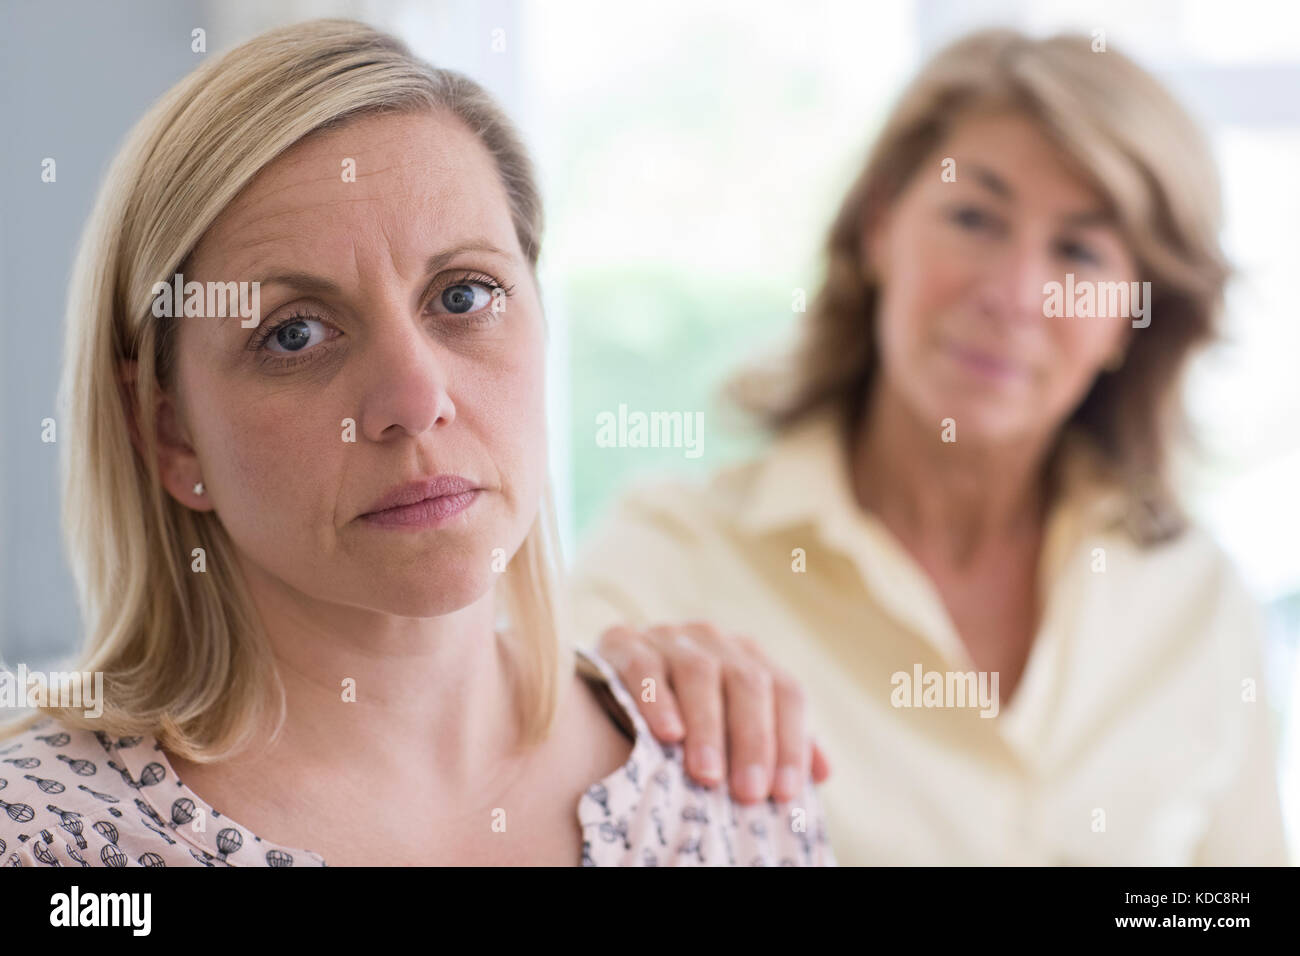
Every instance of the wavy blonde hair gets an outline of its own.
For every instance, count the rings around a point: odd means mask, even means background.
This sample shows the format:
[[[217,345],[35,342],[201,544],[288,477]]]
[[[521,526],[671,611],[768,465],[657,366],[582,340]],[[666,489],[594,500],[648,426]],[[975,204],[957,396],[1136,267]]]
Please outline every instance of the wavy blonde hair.
[[[103,715],[90,720],[77,708],[44,707],[20,722],[23,727],[47,712],[65,724],[117,735],[152,735],[174,753],[195,761],[219,760],[246,748],[267,728],[278,732],[287,707],[263,629],[237,568],[233,543],[214,514],[191,511],[163,491],[156,466],[155,397],[173,375],[175,322],[151,316],[151,287],[178,272],[210,224],[260,170],[304,137],[366,113],[442,110],[462,120],[491,153],[508,197],[517,238],[536,276],[543,209],[528,154],[511,123],[489,95],[471,79],[417,60],[400,40],[355,21],[316,20],[266,32],[195,70],[167,93],[134,127],[107,174],[77,253],[69,295],[60,409],[63,420],[63,520],[86,629],[80,669],[105,673]],[[559,693],[560,650],[557,637],[557,545],[550,485],[546,486],[538,515],[498,587],[513,629],[509,634],[525,743],[542,740],[553,726]],[[200,546],[209,558],[207,573],[189,573],[190,550]]]
[[[1091,38],[1077,34],[1033,39],[1011,30],[992,29],[969,34],[935,54],[901,94],[839,210],[826,241],[826,275],[804,318],[801,340],[791,354],[743,370],[728,383],[728,396],[778,432],[831,405],[855,417],[870,392],[879,366],[874,333],[879,289],[875,277],[864,274],[860,246],[873,221],[900,193],[958,121],[976,111],[1014,110],[1033,119],[1077,164],[1109,202],[1144,277],[1150,276],[1152,323],[1134,335],[1122,368],[1099,375],[1062,430],[1080,429],[1098,448],[1130,499],[1128,530],[1143,544],[1176,536],[1187,524],[1168,477],[1171,439],[1187,430],[1179,385],[1189,357],[1214,338],[1231,269],[1217,241],[1222,217],[1218,177],[1206,143],[1190,116],[1152,76],[1117,51],[1093,52]]]

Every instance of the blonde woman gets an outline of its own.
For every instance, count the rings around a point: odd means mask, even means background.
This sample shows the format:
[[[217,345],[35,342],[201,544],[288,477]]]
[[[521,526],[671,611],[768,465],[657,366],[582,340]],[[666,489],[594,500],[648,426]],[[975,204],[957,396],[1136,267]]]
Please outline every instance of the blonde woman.
[[[543,413],[545,329],[535,277],[542,213],[528,158],[506,118],[474,82],[415,60],[397,40],[350,21],[315,21],[259,36],[182,80],[137,126],[110,172],[79,253],[70,305],[64,380],[66,530],[89,632],[81,669],[105,675],[103,715],[50,705],[0,745],[0,859],[11,865],[817,864],[833,862],[811,783],[787,802],[743,806],[686,778],[680,748],[658,744],[625,689],[597,656],[572,653],[555,608]],[[227,282],[240,311],[189,295]]]
[[[1157,82],[1118,52],[1094,53],[1087,37],[1038,39],[992,30],[971,35],[935,55],[900,97],[828,234],[828,272],[794,355],[739,379],[737,395],[773,429],[775,441],[760,459],[718,472],[705,484],[652,485],[627,493],[589,544],[575,581],[582,634],[621,620],[644,628],[665,615],[726,622],[798,679],[811,703],[809,715],[836,770],[822,791],[842,864],[1277,864],[1285,859],[1269,712],[1262,698],[1261,616],[1221,552],[1181,515],[1168,481],[1182,369],[1213,336],[1228,270],[1218,243],[1219,192],[1210,154],[1191,120]],[[673,629],[612,630],[599,646],[629,684],[664,667],[687,677]],[[770,781],[798,770],[774,760],[770,728],[759,728],[733,748],[733,761]],[[736,639],[695,639],[694,658],[723,697]],[[1127,308],[1100,305],[1121,293]]]

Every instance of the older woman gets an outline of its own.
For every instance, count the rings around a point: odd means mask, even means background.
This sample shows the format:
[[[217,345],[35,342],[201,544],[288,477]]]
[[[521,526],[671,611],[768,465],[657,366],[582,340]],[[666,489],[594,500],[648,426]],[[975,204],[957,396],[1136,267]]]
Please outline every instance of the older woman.
[[[741,377],[737,394],[776,431],[762,458],[718,472],[708,483],[647,486],[627,494],[588,545],[576,582],[585,634],[616,622],[702,617],[748,635],[740,642],[703,627],[609,631],[600,647],[630,685],[647,673],[676,672],[675,685],[715,687],[712,710],[681,706],[696,745],[720,738],[729,687],[772,685],[755,661],[768,656],[798,679],[835,772],[823,792],[841,863],[1273,864],[1285,859],[1268,711],[1261,697],[1260,615],[1220,550],[1181,516],[1168,481],[1181,372],[1194,351],[1211,339],[1228,271],[1218,245],[1218,191],[1212,161],[1192,121],[1153,79],[1117,52],[1094,53],[1086,37],[1029,38],[997,30],[969,36],[936,55],[903,94],[829,232],[829,270],[793,360]],[[732,775],[799,784],[781,727],[765,721],[734,744]],[[795,684],[778,680],[773,698],[798,700]],[[639,705],[655,724],[670,700]]]
[[[263,34],[186,78],[139,124],[110,172],[79,256],[69,314],[65,374],[67,531],[89,633],[83,669],[105,675],[103,716],[51,704],[3,747],[0,858],[13,865],[688,864],[833,863],[811,783],[783,805],[742,806],[685,778],[680,748],[658,744],[627,691],[598,656],[572,653],[557,635],[548,526],[543,374],[545,329],[535,277],[542,212],[528,159],[508,121],[475,83],[416,61],[396,40],[349,21],[320,21]],[[234,293],[257,314],[212,307],[209,282]]]

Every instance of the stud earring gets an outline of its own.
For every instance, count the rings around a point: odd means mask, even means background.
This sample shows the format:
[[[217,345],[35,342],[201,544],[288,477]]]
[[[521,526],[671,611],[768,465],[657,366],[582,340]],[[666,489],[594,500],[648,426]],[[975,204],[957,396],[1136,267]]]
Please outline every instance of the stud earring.
[[[205,494],[205,486],[201,480],[194,485],[193,490],[195,494],[200,496]]]

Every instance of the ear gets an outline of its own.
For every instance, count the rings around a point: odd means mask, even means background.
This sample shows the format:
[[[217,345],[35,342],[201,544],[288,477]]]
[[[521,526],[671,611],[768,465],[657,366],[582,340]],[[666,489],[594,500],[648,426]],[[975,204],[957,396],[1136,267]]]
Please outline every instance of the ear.
[[[194,487],[202,478],[201,466],[180,419],[175,400],[160,388],[154,388],[153,395],[154,444],[155,464],[163,487],[180,503],[196,511],[213,510],[209,494],[195,494]],[[119,367],[119,380],[123,387],[125,408],[132,442],[142,461],[151,453],[143,440],[140,423],[137,418],[137,382],[138,366],[136,360],[124,360]]]

